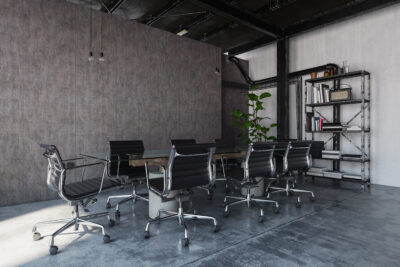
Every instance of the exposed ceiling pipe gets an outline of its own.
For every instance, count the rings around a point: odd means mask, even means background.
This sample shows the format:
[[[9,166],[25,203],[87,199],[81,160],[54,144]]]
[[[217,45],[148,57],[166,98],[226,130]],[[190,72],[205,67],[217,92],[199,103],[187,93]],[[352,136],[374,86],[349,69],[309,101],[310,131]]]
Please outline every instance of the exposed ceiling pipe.
[[[227,58],[236,65],[243,77],[249,85],[249,86],[262,85],[273,83],[277,82],[277,77],[272,77],[259,80],[252,80],[249,76],[249,75],[246,71],[241,64],[239,59],[237,57],[231,56]],[[289,73],[289,79],[297,78],[297,77],[309,74],[315,72],[323,71],[331,69],[335,69],[336,74],[337,73],[339,69],[339,65],[332,63],[331,63],[323,65],[307,69]]]

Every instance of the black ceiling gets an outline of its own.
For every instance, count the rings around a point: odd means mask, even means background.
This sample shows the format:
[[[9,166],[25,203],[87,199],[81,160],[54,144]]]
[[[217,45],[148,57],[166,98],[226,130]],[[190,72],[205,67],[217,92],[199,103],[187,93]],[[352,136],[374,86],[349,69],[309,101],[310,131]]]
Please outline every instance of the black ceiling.
[[[92,4],[103,12],[110,13],[132,20],[174,33],[178,33],[182,30],[187,30],[186,37],[212,44],[220,47],[231,54],[238,54],[264,45],[284,36],[291,36],[307,30],[350,17],[391,4],[400,2],[399,0],[68,0],[88,5]]]

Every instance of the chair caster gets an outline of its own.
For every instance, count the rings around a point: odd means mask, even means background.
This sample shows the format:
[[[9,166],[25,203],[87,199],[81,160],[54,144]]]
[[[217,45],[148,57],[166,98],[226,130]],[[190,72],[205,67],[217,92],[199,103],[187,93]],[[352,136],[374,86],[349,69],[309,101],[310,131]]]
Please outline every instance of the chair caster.
[[[185,247],[189,246],[189,240],[190,239],[186,238],[184,240],[184,245]]]
[[[213,199],[213,195],[211,194],[210,193],[207,197],[208,200],[212,200]]]
[[[302,205],[301,202],[296,202],[296,208],[301,208]]]
[[[145,237],[145,239],[149,239],[150,237],[150,232],[149,231],[145,231],[144,239]]]
[[[214,226],[214,233],[216,233],[220,231],[220,227],[218,224]]]
[[[280,208],[279,207],[275,207],[274,209],[274,213],[277,214],[280,212]]]
[[[49,251],[50,255],[56,255],[58,251],[58,247],[53,245],[52,247],[51,245]]]
[[[225,189],[225,193],[227,196],[230,192],[230,191],[229,187],[226,187]]]
[[[288,192],[289,196],[293,196],[294,195],[293,191],[289,190],[291,191]]]
[[[41,234],[38,232],[34,232],[32,238],[33,236],[33,240],[36,241],[40,240],[41,238]]]
[[[74,226],[75,231],[78,231],[79,227],[79,224],[75,224],[75,228]]]
[[[105,243],[109,243],[111,240],[110,236],[106,234],[106,235],[103,236],[103,242]]]
[[[118,209],[115,213],[115,216],[116,220],[119,220],[121,216],[120,212]]]
[[[259,216],[258,218],[258,222],[261,223],[263,223],[265,219],[264,216]]]
[[[115,226],[115,224],[116,222],[114,220],[110,219],[109,221],[109,225],[108,223],[109,227],[111,227]]]
[[[106,208],[106,209],[110,209],[111,208],[111,204],[108,202],[107,201]]]
[[[223,216],[225,218],[227,218],[229,215],[229,211],[225,211],[224,209]]]
[[[310,196],[309,200],[311,201],[309,202],[315,202],[316,200],[315,196]]]

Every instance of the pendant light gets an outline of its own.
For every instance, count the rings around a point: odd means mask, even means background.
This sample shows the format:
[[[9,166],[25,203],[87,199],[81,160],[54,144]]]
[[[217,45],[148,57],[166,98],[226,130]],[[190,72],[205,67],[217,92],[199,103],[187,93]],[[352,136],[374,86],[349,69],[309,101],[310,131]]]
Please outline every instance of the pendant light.
[[[92,0],[91,0],[90,5],[90,15],[89,17],[90,21],[89,25],[90,29],[89,40],[89,45],[90,49],[89,54],[88,61],[93,61],[94,59],[92,49],[92,18],[93,20],[92,16],[93,12],[92,7]]]

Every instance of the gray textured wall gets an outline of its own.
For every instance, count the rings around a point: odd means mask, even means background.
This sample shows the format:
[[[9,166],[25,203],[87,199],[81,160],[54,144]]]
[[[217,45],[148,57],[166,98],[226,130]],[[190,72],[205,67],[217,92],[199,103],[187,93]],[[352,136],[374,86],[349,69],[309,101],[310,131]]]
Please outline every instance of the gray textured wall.
[[[111,139],[143,139],[147,148],[165,148],[169,146],[169,139],[191,137],[205,142],[221,136],[221,78],[214,73],[216,67],[221,67],[220,49],[212,46],[184,38],[130,21],[125,21],[115,17],[95,12],[93,16],[93,50],[97,59],[88,63],[90,10],[61,0],[0,0],[0,200],[0,206],[48,199],[55,197],[46,187],[46,162],[42,156],[38,143],[52,143],[58,146],[64,156],[75,155],[81,152],[103,151],[107,149],[107,141]],[[103,21],[102,34],[106,61],[101,63],[97,60],[100,50],[100,25],[101,17]]]

